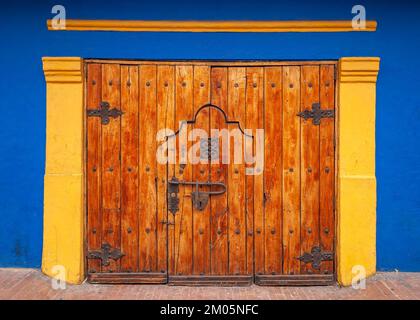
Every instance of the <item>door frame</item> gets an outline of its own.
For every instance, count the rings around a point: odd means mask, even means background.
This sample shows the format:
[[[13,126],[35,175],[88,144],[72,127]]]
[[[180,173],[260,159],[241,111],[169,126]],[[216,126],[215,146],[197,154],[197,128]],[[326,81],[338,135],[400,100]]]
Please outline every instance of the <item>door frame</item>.
[[[380,59],[373,57],[350,57],[327,61],[194,61],[193,64],[262,66],[275,65],[338,64],[336,84],[336,109],[338,110],[335,122],[336,130],[336,204],[335,208],[336,234],[335,242],[336,254],[335,270],[338,282],[342,285],[350,285],[354,275],[373,275],[376,271],[376,187],[375,164],[375,127],[376,85]],[[47,90],[46,161],[44,183],[44,223],[42,271],[49,276],[62,279],[70,283],[82,283],[86,277],[85,255],[85,226],[86,222],[85,179],[85,87],[84,62],[100,62],[127,64],[157,64],[163,61],[131,61],[83,59],[79,57],[43,57],[43,66]],[[165,63],[182,64],[191,64],[191,61],[165,61]]]

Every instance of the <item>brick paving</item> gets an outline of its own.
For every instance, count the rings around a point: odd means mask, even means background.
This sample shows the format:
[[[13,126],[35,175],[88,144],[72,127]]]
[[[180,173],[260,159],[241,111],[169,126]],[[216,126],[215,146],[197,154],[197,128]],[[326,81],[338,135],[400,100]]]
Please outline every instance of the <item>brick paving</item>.
[[[326,299],[347,299],[358,300],[363,299],[396,300],[401,299],[420,300],[420,273],[379,273],[375,276],[367,280],[366,289],[362,290],[356,290],[350,287],[342,288],[338,286],[318,287],[262,287],[254,285],[249,287],[181,287],[162,285],[95,285],[87,283],[80,285],[67,285],[66,290],[56,290],[52,288],[51,279],[44,275],[38,269],[0,269],[0,299],[57,299],[68,300],[75,299],[79,300],[100,299],[138,299],[142,300],[153,299],[208,299],[212,300],[247,299],[287,300]]]

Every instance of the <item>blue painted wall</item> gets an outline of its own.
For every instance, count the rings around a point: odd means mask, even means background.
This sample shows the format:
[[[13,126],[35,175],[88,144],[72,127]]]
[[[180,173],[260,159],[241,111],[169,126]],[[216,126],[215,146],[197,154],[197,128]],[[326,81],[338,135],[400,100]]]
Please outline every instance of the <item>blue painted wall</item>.
[[[420,195],[418,186],[420,182],[419,157],[420,89],[419,29],[420,4],[403,0],[390,2],[367,0],[362,3],[366,7],[368,18],[378,20],[378,31],[374,33],[313,33],[242,34],[153,33],[80,32],[49,32],[46,28],[46,19],[52,17],[51,9],[54,4],[62,4],[67,8],[67,18],[120,19],[235,19],[239,20],[328,19],[352,19],[351,11],[354,1],[270,1],[264,0],[160,1],[25,1],[3,4],[0,12],[1,66],[0,95],[0,266],[40,267],[42,244],[42,211],[45,138],[45,88],[41,60],[41,56],[74,56],[108,58],[185,59],[336,59],[342,56],[378,56],[382,58],[378,82],[376,143],[378,188],[377,231],[378,267],[382,270],[420,271]]]

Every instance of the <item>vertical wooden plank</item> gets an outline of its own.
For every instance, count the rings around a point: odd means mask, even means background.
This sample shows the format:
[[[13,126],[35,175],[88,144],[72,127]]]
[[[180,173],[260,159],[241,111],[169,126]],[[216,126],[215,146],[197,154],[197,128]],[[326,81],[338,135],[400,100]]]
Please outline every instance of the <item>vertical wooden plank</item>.
[[[283,197],[283,274],[300,274],[300,261],[296,259],[300,254],[300,200],[301,196],[300,189],[300,118],[296,116],[300,111],[300,66],[283,66],[283,124],[282,128],[283,138],[283,164],[282,168],[283,174],[282,197]]]
[[[156,129],[157,123],[156,100],[156,80],[157,67],[154,65],[141,65],[139,69],[139,74],[140,78],[139,85],[139,114],[140,130],[139,153],[139,258],[139,272],[145,272],[156,271],[157,265],[157,229],[156,182],[157,173],[156,160]]]
[[[121,109],[123,113],[121,120],[121,221],[121,249],[124,255],[121,259],[121,272],[138,272],[138,267],[138,187],[138,143],[139,139],[138,108],[139,99],[138,94],[139,79],[137,66],[121,66]]]
[[[211,234],[210,221],[210,206],[208,204],[202,212],[193,208],[193,274],[210,274],[210,238]],[[194,66],[194,88],[193,92],[194,98],[194,113],[202,106],[210,102],[210,66]],[[200,159],[200,163],[193,166],[193,181],[209,181],[209,165],[208,160]],[[194,125],[194,129],[201,129],[209,134],[209,111],[206,107],[199,114]],[[199,143],[198,139],[193,143]]]
[[[120,135],[121,117],[116,118],[111,118],[109,123],[102,126],[102,204],[103,210],[102,215],[103,219],[102,230],[102,242],[107,243],[113,248],[120,248],[120,189],[121,185],[120,180]],[[116,64],[104,64],[102,67],[102,101],[108,102],[111,109],[114,108],[120,109],[120,66]],[[116,272],[119,271],[120,261],[111,259],[109,266],[102,266],[102,271]]]
[[[265,239],[264,243],[265,265],[264,270],[265,274],[282,274],[282,226],[281,222],[282,216],[282,170],[278,170],[282,167],[282,80],[282,67],[266,67],[264,70],[264,103],[265,123],[264,127],[265,131],[265,151],[264,192],[265,197],[264,208],[265,229],[264,233]]]
[[[230,125],[228,129],[231,134],[235,129],[239,135],[229,137],[229,142],[230,162],[228,166],[228,180],[227,178],[229,219],[228,223],[229,227],[228,233],[229,243],[229,274],[246,274],[246,230],[245,199],[245,166],[243,154],[243,136],[237,125]],[[246,79],[246,69],[242,67],[233,67],[228,69],[228,106],[227,115],[229,120],[239,121],[243,129],[245,126],[245,101]],[[235,150],[241,150],[240,163],[235,163]]]
[[[180,200],[179,207],[179,211],[175,216],[175,248],[174,252],[175,266],[175,273],[178,275],[185,275],[192,274],[192,215],[191,186],[180,186],[179,195]],[[178,125],[180,121],[193,119],[193,67],[189,65],[183,66],[176,66],[175,92],[176,100],[176,124]],[[178,179],[190,181],[192,177],[192,166],[189,162],[183,163],[185,166],[183,170],[178,160],[175,172]],[[177,150],[181,154],[181,158],[185,159],[182,154],[186,155],[191,143],[187,143],[186,150]],[[188,125],[188,131],[192,127]],[[177,137],[178,143],[180,137]]]
[[[313,124],[313,119],[301,120],[301,216],[301,254],[306,252],[310,253],[313,247],[319,245],[319,148],[319,126]],[[312,105],[319,102],[319,66],[302,66],[301,78],[301,110],[312,109]],[[311,263],[306,264],[301,262],[301,273],[317,273],[320,271],[313,268]]]
[[[334,143],[334,118],[325,118],[321,120],[320,131],[320,221],[320,240],[322,250],[333,252],[334,248],[334,198],[335,156]],[[321,109],[334,109],[335,93],[334,74],[335,70],[333,65],[322,65],[320,68],[320,97]],[[330,274],[334,272],[334,265],[333,261],[326,261],[321,263],[321,272],[325,274]]]
[[[101,203],[101,121],[99,117],[87,117],[87,165],[86,169],[87,179],[87,220],[88,228],[87,233],[88,247],[88,251],[101,249],[101,228],[102,224]],[[102,82],[101,73],[101,64],[87,64],[87,109],[98,109],[101,101],[101,86]],[[100,272],[101,268],[101,262],[97,259],[88,259],[88,273]]]
[[[211,215],[212,225],[211,248],[211,273],[217,275],[225,275],[228,271],[228,223],[227,192],[210,198]],[[227,182],[227,164],[223,164],[222,157],[222,147],[223,139],[216,131],[212,132],[212,129],[221,130],[227,127],[223,114],[216,109],[210,109],[210,134],[213,139],[219,137],[219,159],[211,160],[210,169],[210,180],[225,183]],[[227,106],[227,68],[212,68],[211,73],[211,103],[219,107],[226,112]]]
[[[257,143],[264,143],[264,141],[256,141],[260,139],[264,139],[264,137],[259,137],[256,133],[256,129],[263,129],[263,121],[264,115],[263,110],[264,78],[264,72],[262,67],[251,67],[247,69],[246,116],[246,127],[252,129],[254,137],[253,141],[254,157]],[[264,224],[263,191],[263,174],[258,172],[253,176],[247,176],[247,197],[249,201],[253,200],[254,228],[254,272],[257,274],[263,274],[264,270]],[[256,163],[250,166],[256,168]]]
[[[172,168],[170,173],[172,176],[174,164],[164,164],[158,163],[157,166],[158,177],[157,192],[158,219],[157,229],[158,243],[158,262],[157,269],[163,273],[167,271],[167,253],[168,229],[172,226],[164,222],[172,223],[174,221],[168,216],[167,205],[167,189],[168,169]],[[159,65],[157,68],[157,131],[164,129],[174,130],[174,114],[175,110],[174,81],[175,75],[173,66]],[[170,134],[168,131],[166,135]]]

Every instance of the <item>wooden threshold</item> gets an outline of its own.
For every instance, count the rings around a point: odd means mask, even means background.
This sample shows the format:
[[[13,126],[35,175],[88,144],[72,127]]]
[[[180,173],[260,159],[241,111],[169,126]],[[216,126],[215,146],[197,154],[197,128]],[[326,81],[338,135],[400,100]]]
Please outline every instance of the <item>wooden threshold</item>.
[[[88,283],[101,284],[163,284],[167,283],[167,273],[89,273],[87,279]]]
[[[207,275],[202,276],[198,275],[190,275],[188,276],[169,276],[168,283],[169,285],[188,286],[248,286],[252,285],[253,281],[253,275],[226,275],[222,276],[216,275]]]
[[[255,284],[263,286],[324,286],[331,285],[335,284],[334,274],[330,274],[326,275],[255,275]]]

